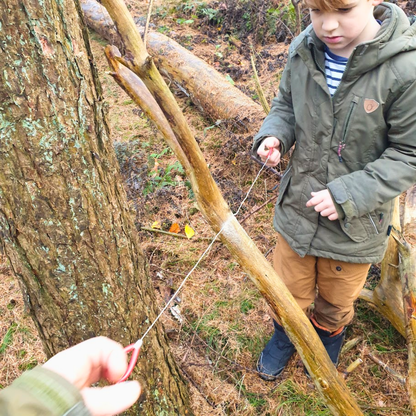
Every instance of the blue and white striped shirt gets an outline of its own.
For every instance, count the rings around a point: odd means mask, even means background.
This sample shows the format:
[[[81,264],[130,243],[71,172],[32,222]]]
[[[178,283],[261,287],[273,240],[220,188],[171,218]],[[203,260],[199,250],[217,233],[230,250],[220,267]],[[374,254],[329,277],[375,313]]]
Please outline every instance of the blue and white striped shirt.
[[[342,76],[345,70],[349,58],[342,57],[334,54],[325,46],[325,72],[327,84],[332,97],[341,81]]]

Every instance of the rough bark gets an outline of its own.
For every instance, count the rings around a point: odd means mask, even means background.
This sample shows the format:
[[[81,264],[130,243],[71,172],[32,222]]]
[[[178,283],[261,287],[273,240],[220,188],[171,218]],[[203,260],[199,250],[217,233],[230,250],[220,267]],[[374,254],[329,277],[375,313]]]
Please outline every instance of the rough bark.
[[[349,393],[344,381],[336,370],[311,324],[282,281],[272,267],[245,232],[229,209],[210,173],[203,156],[172,94],[148,54],[131,16],[122,0],[104,0],[104,4],[117,26],[126,48],[125,58],[115,58],[116,54],[107,47],[108,56],[115,61],[127,67],[142,80],[162,110],[166,119],[153,118],[160,121],[161,130],[166,132],[165,139],[173,149],[189,178],[201,211],[209,223],[216,232],[221,231],[221,239],[250,277],[283,324],[290,338],[296,347],[316,386],[334,415],[363,415],[353,397]],[[119,72],[115,78],[138,104],[143,101],[143,97],[139,97],[142,87],[136,88],[134,76],[121,80],[122,76]],[[171,126],[174,136],[169,133],[166,124]],[[117,64],[113,68],[117,72]],[[153,107],[156,102],[147,107]]]
[[[48,356],[92,336],[106,335],[126,345],[136,341],[155,317],[155,298],[118,171],[118,167],[105,118],[105,109],[79,4],[70,0],[58,1],[0,0],[0,49],[2,54],[0,72],[0,245],[21,285],[26,303],[32,315]],[[158,415],[189,414],[188,399],[185,385],[168,350],[166,339],[160,326],[145,339],[138,367],[146,392],[146,399],[136,407],[134,414]]]
[[[154,32],[149,32],[147,42],[148,51],[154,58],[157,66],[163,74],[169,77],[182,88],[186,90],[194,104],[202,111],[215,121],[220,119],[223,123],[247,130],[254,131],[263,119],[265,114],[261,106],[257,104],[238,89],[228,82],[225,77],[204,61],[193,54],[173,40],[160,33]],[[100,5],[94,0],[80,0],[87,25],[111,43],[123,51],[124,47],[112,20],[104,6]]]

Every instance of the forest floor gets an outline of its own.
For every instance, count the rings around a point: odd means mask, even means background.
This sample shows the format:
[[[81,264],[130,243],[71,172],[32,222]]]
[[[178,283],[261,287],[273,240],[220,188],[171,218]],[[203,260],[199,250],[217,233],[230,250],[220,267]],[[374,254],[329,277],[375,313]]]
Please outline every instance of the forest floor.
[[[163,315],[163,323],[175,358],[190,386],[193,408],[196,415],[331,415],[319,394],[305,374],[299,356],[295,354],[281,378],[274,382],[264,382],[255,372],[257,358],[272,334],[272,323],[267,304],[248,277],[220,242],[215,245],[189,279],[176,301],[174,310]],[[91,41],[106,100],[109,105],[109,122],[129,201],[136,208],[136,220],[160,307],[164,305],[206,248],[214,234],[199,211],[188,182],[180,166],[156,129],[111,78],[103,52],[104,42],[96,34],[91,34]],[[238,34],[223,30],[228,20],[221,20],[220,11],[229,4],[158,0],[154,7],[153,28],[171,37],[213,66],[251,98],[258,101],[250,61],[251,44],[255,53],[257,69],[268,101],[276,94],[281,73],[285,64],[288,42],[276,42],[282,34],[276,33],[256,42],[242,31]],[[404,415],[410,413],[406,389],[399,381],[367,357],[367,352],[371,352],[400,374],[407,375],[407,350],[405,341],[385,319],[371,310],[365,302],[358,300],[355,317],[347,331],[347,340],[358,339],[358,343],[341,357],[339,371],[343,372],[355,360],[362,358],[363,362],[346,380],[348,387],[366,415]],[[173,90],[208,163],[213,176],[234,212],[246,194],[260,167],[250,159],[252,133],[232,131],[205,117],[181,90]],[[0,388],[7,385],[22,372],[45,360],[41,345],[32,322],[26,311],[19,286],[4,258],[0,266]],[[271,260],[275,239],[272,223],[274,200],[278,192],[276,174],[264,171],[243,207],[238,218],[261,251]],[[140,230],[144,227],[178,231],[183,236],[186,224],[196,232],[194,238],[186,239]],[[146,16],[146,4],[129,2],[133,16]],[[373,288],[379,277],[379,268],[375,264],[371,269],[366,287]],[[254,211],[268,201],[261,210]]]

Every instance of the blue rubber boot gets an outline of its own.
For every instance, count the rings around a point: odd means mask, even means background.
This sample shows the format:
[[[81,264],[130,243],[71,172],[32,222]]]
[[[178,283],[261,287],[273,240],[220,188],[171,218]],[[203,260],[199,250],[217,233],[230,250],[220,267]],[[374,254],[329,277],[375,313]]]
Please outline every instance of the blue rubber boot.
[[[287,363],[295,351],[295,347],[285,333],[283,327],[274,321],[275,332],[270,340],[262,352],[257,363],[257,369],[261,378],[267,381],[273,381],[282,373]]]
[[[337,331],[331,332],[318,327],[316,322],[314,319],[310,319],[312,324],[323,344],[331,360],[337,368],[338,364],[340,352],[345,338],[346,327],[345,326],[341,329]],[[306,375],[310,378],[309,373],[305,366],[304,370]]]
[[[345,337],[346,327],[343,327],[341,331],[335,335],[329,331],[327,331],[316,326],[312,320],[312,323],[324,346],[329,356],[336,367],[338,366],[338,362],[340,353]]]

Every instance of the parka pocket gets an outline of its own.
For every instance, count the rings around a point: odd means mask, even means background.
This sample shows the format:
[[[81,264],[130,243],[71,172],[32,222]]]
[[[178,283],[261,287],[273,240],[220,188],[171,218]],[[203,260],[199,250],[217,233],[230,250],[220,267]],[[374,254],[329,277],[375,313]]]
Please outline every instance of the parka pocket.
[[[292,171],[292,165],[290,165],[286,170],[281,179],[280,185],[279,188],[279,195],[277,200],[276,205],[280,205],[281,202],[290,182],[290,181],[292,174],[291,169]]]
[[[355,218],[351,220],[347,219],[339,222],[343,231],[350,239],[358,243],[366,241],[369,237],[367,230],[365,226],[362,221],[362,217],[360,218]]]
[[[344,233],[352,240],[356,242],[362,242],[379,235],[387,235],[387,231],[392,217],[392,211],[394,204],[389,202],[378,209],[367,214],[359,218],[355,218],[351,220],[347,218],[339,223]]]

